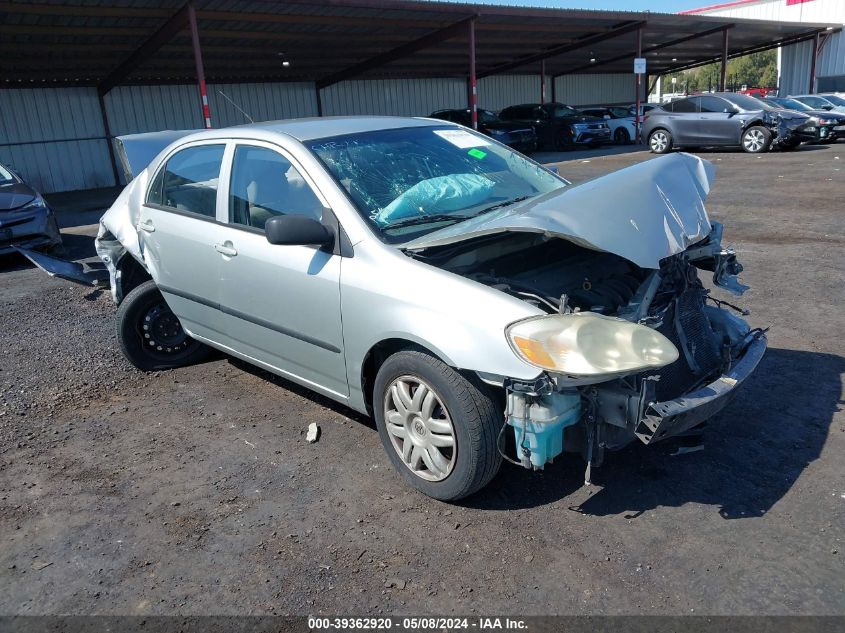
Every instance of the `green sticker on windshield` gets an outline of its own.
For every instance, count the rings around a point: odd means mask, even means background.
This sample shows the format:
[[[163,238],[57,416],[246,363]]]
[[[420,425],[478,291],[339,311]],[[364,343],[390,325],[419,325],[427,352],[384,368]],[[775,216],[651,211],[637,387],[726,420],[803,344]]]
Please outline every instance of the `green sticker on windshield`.
[[[472,157],[480,160],[486,157],[487,153],[483,151],[476,148],[473,148],[468,151],[468,155],[472,156]]]

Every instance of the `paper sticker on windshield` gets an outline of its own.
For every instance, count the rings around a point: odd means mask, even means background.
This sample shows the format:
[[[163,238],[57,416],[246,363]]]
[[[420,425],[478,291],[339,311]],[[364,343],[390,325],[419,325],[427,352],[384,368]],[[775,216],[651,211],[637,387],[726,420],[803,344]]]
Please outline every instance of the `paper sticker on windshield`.
[[[463,149],[475,147],[479,147],[491,145],[491,143],[479,136],[474,135],[464,130],[434,130],[434,133],[457,147]]]

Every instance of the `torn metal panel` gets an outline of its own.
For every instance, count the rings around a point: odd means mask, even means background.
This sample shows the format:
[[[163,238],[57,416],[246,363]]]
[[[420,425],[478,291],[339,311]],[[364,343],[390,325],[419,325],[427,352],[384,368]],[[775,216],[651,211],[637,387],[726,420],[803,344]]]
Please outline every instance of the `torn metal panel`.
[[[704,206],[715,172],[712,164],[695,156],[679,153],[650,160],[577,186],[558,190],[531,200],[465,221],[431,233],[404,245],[411,250],[449,244],[484,235],[510,231],[534,232],[567,239],[582,246],[619,255],[644,268],[658,269],[662,259],[680,253],[709,235],[712,229]]]
[[[81,263],[68,261],[48,255],[42,252],[20,247],[13,247],[17,252],[23,255],[40,269],[49,275],[89,286],[104,286],[109,280],[108,270],[101,268],[92,268]]]

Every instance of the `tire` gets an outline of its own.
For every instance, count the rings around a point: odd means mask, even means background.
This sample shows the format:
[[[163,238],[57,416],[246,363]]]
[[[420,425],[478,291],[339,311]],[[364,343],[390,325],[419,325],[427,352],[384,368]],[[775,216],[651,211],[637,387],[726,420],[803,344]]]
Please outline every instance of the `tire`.
[[[659,154],[665,154],[672,150],[673,144],[673,139],[671,133],[667,130],[663,128],[657,128],[649,134],[648,141],[649,147],[652,153]]]
[[[792,139],[781,143],[780,148],[786,151],[791,151],[797,149],[801,145],[801,141],[798,139]]]
[[[630,143],[631,139],[627,129],[620,127],[614,131],[614,143],[618,145],[624,145]]]
[[[741,144],[744,151],[748,153],[763,153],[769,150],[773,140],[772,133],[763,126],[755,125],[744,131],[741,138]]]
[[[148,280],[135,288],[122,300],[117,313],[117,336],[122,351],[128,360],[137,368],[143,371],[153,371],[164,370],[198,363],[205,359],[211,351],[209,347],[189,337],[169,308],[153,280]]]
[[[377,426],[383,446],[394,466],[409,484],[426,495],[444,501],[458,500],[480,490],[494,478],[502,462],[496,442],[503,420],[502,410],[483,383],[470,380],[436,358],[419,351],[403,351],[390,356],[379,369],[374,385],[373,406]]]

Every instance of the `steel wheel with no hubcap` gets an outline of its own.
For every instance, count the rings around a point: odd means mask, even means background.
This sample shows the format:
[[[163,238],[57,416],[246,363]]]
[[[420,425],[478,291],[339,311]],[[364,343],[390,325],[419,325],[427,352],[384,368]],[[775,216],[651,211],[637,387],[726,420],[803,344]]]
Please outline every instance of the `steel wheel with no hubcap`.
[[[441,481],[450,475],[455,463],[457,454],[455,432],[449,414],[437,393],[427,384],[417,377],[405,375],[394,380],[386,392],[384,402],[384,419],[391,442],[406,467],[417,476],[428,481]]]

